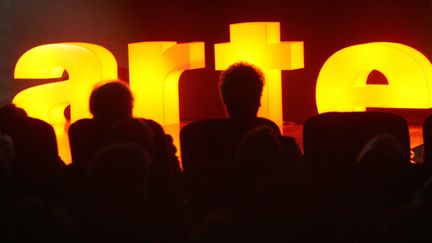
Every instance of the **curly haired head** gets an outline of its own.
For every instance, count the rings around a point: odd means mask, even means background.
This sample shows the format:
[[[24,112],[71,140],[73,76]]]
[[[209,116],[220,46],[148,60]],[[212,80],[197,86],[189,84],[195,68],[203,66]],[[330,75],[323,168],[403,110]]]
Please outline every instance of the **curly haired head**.
[[[256,116],[260,103],[261,96],[264,84],[264,75],[258,68],[250,64],[244,62],[240,62],[232,65],[220,75],[220,90],[222,99],[225,105],[230,117],[243,116]]]
[[[129,88],[123,81],[115,81],[109,82],[95,88],[91,94],[90,99],[90,111],[96,119],[97,118],[111,120],[116,120],[132,116],[133,98]]]

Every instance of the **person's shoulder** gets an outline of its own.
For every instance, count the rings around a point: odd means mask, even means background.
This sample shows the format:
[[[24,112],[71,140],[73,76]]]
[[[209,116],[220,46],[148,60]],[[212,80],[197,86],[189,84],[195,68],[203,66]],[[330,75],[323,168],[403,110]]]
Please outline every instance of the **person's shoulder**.
[[[94,120],[93,119],[83,118],[85,119],[81,119],[74,122],[69,126],[69,132],[72,131],[84,129],[90,128],[96,125]]]
[[[184,126],[181,130],[182,131],[194,130],[198,130],[212,128],[218,127],[228,123],[229,121],[229,119],[225,118],[214,118],[216,119],[211,119],[199,120],[190,122]]]
[[[75,126],[84,125],[91,124],[95,123],[94,119],[86,118],[82,118],[84,119],[80,119],[72,123],[71,122],[71,126]]]
[[[149,127],[152,131],[155,136],[164,136],[165,134],[165,132],[163,126],[157,122],[151,119],[139,118],[135,118],[133,119],[137,119],[141,121],[147,125],[149,126]]]
[[[190,122],[185,126],[194,126],[202,124],[214,124],[223,123],[229,121],[229,119],[227,118],[216,118],[212,119],[208,119],[200,120]]]
[[[272,121],[266,118],[260,117],[258,117],[254,120],[258,123],[262,123],[260,124],[267,125],[277,127],[278,127],[275,122]]]
[[[133,118],[136,119],[147,124],[150,128],[155,129],[162,129],[163,131],[163,126],[157,122],[151,119],[139,118]]]
[[[16,119],[17,124],[27,124],[31,126],[49,127],[51,127],[52,126],[48,123],[42,120],[37,118],[29,117],[25,116],[27,117],[21,117],[18,119]]]
[[[280,132],[279,133],[281,132],[279,126],[274,122],[266,118],[258,117],[257,117],[254,122],[255,124],[253,125],[258,126],[266,126],[271,127],[276,130]]]
[[[54,130],[51,124],[50,124],[43,120],[36,118],[26,116],[24,117],[19,117],[15,119],[12,127],[10,127],[9,132],[16,134],[24,134],[28,133],[31,134],[37,134],[50,133],[54,134]]]

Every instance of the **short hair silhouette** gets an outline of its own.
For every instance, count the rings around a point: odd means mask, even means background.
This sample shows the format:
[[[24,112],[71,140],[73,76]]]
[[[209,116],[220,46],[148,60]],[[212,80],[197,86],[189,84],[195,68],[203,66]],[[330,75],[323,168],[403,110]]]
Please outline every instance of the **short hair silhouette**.
[[[107,144],[118,143],[130,143],[135,144],[147,151],[149,155],[153,158],[155,151],[155,143],[154,134],[151,128],[145,121],[141,119],[131,118],[126,118],[116,123],[108,130],[107,135]]]
[[[354,200],[357,205],[361,205],[361,209],[366,211],[360,215],[364,216],[368,213],[374,212],[380,212],[397,208],[407,202],[411,197],[413,192],[411,175],[410,156],[409,150],[402,144],[398,138],[390,134],[383,133],[376,136],[369,141],[363,148],[358,157],[356,166],[354,171],[356,176],[354,184],[351,189],[356,194]]]
[[[282,164],[283,154],[283,147],[280,140],[280,132],[273,127],[266,125],[260,125],[248,131],[245,135],[237,151],[237,161],[235,165],[236,173],[238,175],[250,176],[254,180],[258,181],[259,180],[268,179],[271,177],[283,172]]]
[[[264,75],[258,68],[250,64],[244,62],[240,62],[232,65],[220,75],[220,90],[222,99],[230,117],[248,117],[252,116],[255,117],[260,106],[260,101],[264,83]]]
[[[90,98],[90,111],[96,119],[113,120],[117,120],[123,118],[129,117],[132,115],[133,101],[133,97],[128,86],[123,82],[119,80],[109,82],[95,88],[92,92]]]
[[[151,163],[150,155],[143,149],[137,145],[132,143],[127,143],[123,144],[112,144],[100,150],[95,156],[88,169],[88,176],[89,188],[96,204],[104,204],[105,206],[116,207],[123,205],[136,206],[140,207],[146,198],[148,186],[149,170]]]
[[[8,103],[1,107],[0,108],[0,130],[4,130],[2,131],[4,132],[14,126],[15,122],[17,118],[27,117],[28,116],[26,112],[21,108],[17,107],[12,103]]]
[[[378,135],[373,138],[367,143],[359,154],[357,160],[357,165],[365,167],[380,169],[383,171],[387,170],[391,167],[405,167],[409,166],[410,162],[410,156],[409,149],[408,151],[394,135],[383,133]]]

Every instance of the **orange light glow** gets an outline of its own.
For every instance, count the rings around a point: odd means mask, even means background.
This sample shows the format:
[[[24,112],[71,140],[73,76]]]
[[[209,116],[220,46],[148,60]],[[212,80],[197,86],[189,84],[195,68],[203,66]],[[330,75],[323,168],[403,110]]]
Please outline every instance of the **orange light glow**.
[[[216,70],[224,70],[234,63],[244,61],[259,67],[264,73],[266,80],[261,99],[261,106],[258,115],[269,119],[282,126],[283,121],[282,98],[281,70],[292,70],[304,67],[303,42],[296,41],[280,42],[280,24],[277,22],[253,22],[249,23],[230,24],[230,43],[215,44],[215,62]]]
[[[117,79],[117,64],[115,58],[109,51],[102,47],[93,44],[85,43],[60,43],[58,44],[48,44],[32,48],[20,57],[15,67],[14,79],[44,79],[61,78],[64,71],[68,71],[69,79],[66,81],[56,82],[37,86],[26,89],[17,94],[13,99],[13,103],[26,110],[29,116],[43,120],[51,124],[54,128],[57,137],[59,148],[59,153],[63,160],[67,162],[71,160],[66,128],[66,120],[64,116],[64,110],[69,104],[71,108],[71,122],[84,118],[91,117],[88,101],[92,90],[95,85],[105,80],[110,80]]]
[[[365,111],[366,107],[385,108],[432,108],[432,66],[429,60],[422,54],[416,50],[408,46],[402,44],[385,42],[377,42],[351,46],[340,50],[331,56],[324,64],[319,74],[316,87],[316,102],[319,113],[334,111]],[[384,74],[388,81],[388,84],[366,84],[368,76],[374,69]]]
[[[130,87],[134,95],[135,103],[133,112],[135,117],[146,117],[154,120],[162,125],[170,125],[179,124],[180,120],[179,111],[179,103],[178,84],[180,76],[183,71],[192,69],[205,68],[204,42],[198,42],[178,44],[175,42],[141,42],[129,44],[129,57]]]

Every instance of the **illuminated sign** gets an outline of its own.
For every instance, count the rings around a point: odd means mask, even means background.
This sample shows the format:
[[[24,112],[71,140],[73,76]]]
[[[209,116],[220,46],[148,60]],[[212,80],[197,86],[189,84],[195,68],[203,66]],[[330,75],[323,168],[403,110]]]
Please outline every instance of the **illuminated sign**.
[[[64,116],[64,110],[69,104],[71,109],[71,121],[73,122],[79,119],[91,117],[89,110],[89,97],[95,85],[103,81],[108,80],[117,79],[117,64],[113,55],[103,47],[92,44],[84,43],[62,43],[58,44],[51,44],[39,46],[31,49],[22,55],[16,64],[14,77],[17,79],[48,79],[61,77],[64,71],[68,72],[69,80],[36,86],[22,91],[14,97],[13,103],[26,110],[29,116],[43,120],[52,125],[57,136],[60,156],[66,161],[70,161],[70,154],[67,137],[65,133],[66,120]]]
[[[264,86],[261,101],[261,105],[258,115],[269,119],[281,126],[283,122],[281,70],[290,70],[304,68],[303,42],[280,42],[280,24],[276,22],[255,22],[253,23],[243,23],[230,25],[230,43],[215,44],[215,62],[216,70],[224,70],[234,63],[241,61],[245,61],[258,67],[264,72],[266,82]]]
[[[429,60],[422,54],[416,50],[408,46],[396,43],[380,42],[351,46],[338,51],[329,58],[324,64],[319,74],[316,86],[316,102],[319,113],[334,111],[346,112],[351,111],[365,111],[367,107],[394,108],[432,108],[432,66]],[[388,84],[366,84],[367,77],[374,70],[380,71],[388,79]]]
[[[129,44],[129,59],[130,81],[130,88],[133,93],[135,101],[133,113],[137,117],[148,117],[156,121],[162,125],[169,125],[180,124],[179,106],[178,85],[180,76],[184,70],[204,68],[205,66],[204,43],[202,42],[177,44],[176,42],[141,42],[137,43]]]
[[[400,108],[432,108],[432,65],[424,55],[411,47],[396,43],[378,42],[351,46],[336,52],[325,62],[319,74],[316,86],[316,100],[318,112],[339,111],[362,111],[369,107]],[[66,161],[71,161],[67,138],[65,131],[66,123],[63,113],[66,106],[71,105],[71,122],[91,116],[88,107],[88,99],[95,85],[110,80],[117,79],[117,66],[115,58],[109,51],[100,46],[87,43],[59,43],[39,46],[31,49],[23,54],[18,61],[15,68],[15,79],[46,79],[62,77],[63,72],[68,71],[69,80],[31,87],[18,93],[13,100],[16,105],[25,109],[30,116],[41,119],[53,125],[58,139],[60,156]],[[204,42],[185,43],[167,42],[141,42],[129,44],[130,87],[135,99],[134,116],[154,119],[169,129],[179,124],[179,108],[178,85],[179,77],[183,71],[205,67]],[[282,126],[282,107],[281,70],[292,70],[304,67],[303,42],[280,42],[280,23],[272,22],[255,22],[230,25],[230,43],[215,44],[215,70],[223,70],[235,62],[244,61],[255,65],[262,69],[266,77],[259,115],[270,119]],[[388,81],[389,85],[366,84],[368,76],[372,70],[377,70],[384,74]],[[175,128],[171,133],[178,145],[178,132]]]

